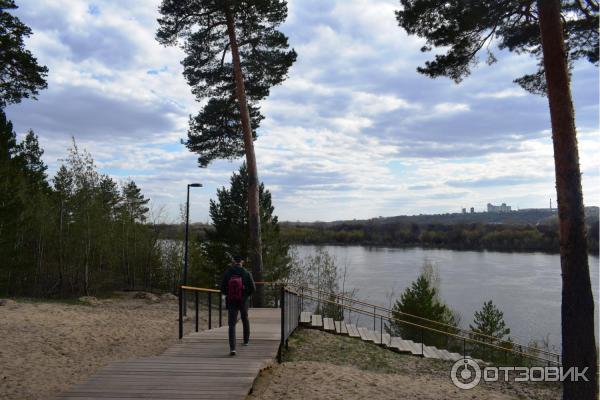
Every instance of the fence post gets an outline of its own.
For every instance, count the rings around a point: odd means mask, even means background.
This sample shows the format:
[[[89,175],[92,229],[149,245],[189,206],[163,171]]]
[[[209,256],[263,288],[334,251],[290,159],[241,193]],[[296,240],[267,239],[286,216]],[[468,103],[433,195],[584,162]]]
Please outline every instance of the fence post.
[[[422,352],[422,357],[424,357],[424,349],[423,332],[423,328],[421,328],[420,331],[421,340],[422,350],[421,348]]]
[[[377,308],[373,307],[373,319],[374,317],[373,324],[373,331],[376,331],[376,309]]]
[[[380,337],[381,345],[384,345],[383,340],[383,316],[380,316]]]
[[[463,338],[463,358],[466,358],[466,340],[467,339]]]
[[[278,357],[278,362],[280,363],[282,362],[282,358],[283,348],[285,340],[285,309],[284,305],[285,301],[284,298],[285,290],[283,285],[282,284],[280,291],[280,296],[281,318],[281,339],[279,352]]]
[[[292,307],[291,296],[289,292],[284,292],[283,297],[287,296],[287,300],[284,301],[286,308],[287,306],[286,316],[287,318],[285,326],[285,331],[286,335],[285,342],[285,348],[287,351],[288,347],[288,333],[292,331],[292,318],[290,318],[292,315]]]
[[[212,329],[212,292],[208,292],[208,328],[209,330]]]
[[[198,332],[199,330],[199,296],[198,291],[195,291],[195,331]]]
[[[219,327],[222,327],[222,293],[219,293]]]
[[[183,335],[183,290],[181,286],[179,288],[179,339],[182,339]]]

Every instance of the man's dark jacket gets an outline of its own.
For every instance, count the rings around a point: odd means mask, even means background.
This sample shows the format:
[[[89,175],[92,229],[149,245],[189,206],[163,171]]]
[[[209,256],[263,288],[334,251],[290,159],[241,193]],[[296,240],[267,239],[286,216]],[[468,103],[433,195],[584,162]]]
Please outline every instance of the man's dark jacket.
[[[228,295],[228,282],[232,275],[238,275],[242,277],[244,289],[243,298],[244,303],[255,291],[255,283],[251,274],[245,269],[238,264],[234,264],[226,270],[225,274],[224,274],[220,289],[223,294]]]

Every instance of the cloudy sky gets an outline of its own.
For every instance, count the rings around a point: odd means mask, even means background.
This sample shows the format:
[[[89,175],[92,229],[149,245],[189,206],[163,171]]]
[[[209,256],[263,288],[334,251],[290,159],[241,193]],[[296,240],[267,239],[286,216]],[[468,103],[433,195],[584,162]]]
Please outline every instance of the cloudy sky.
[[[266,118],[259,131],[256,146],[260,178],[272,192],[277,214],[284,220],[330,220],[426,213],[459,212],[462,206],[483,210],[486,204],[506,202],[516,208],[545,207],[555,195],[552,151],[547,99],[525,93],[511,80],[535,69],[536,61],[526,56],[498,53],[499,62],[490,67],[483,64],[459,86],[444,78],[431,81],[414,70],[432,55],[420,53],[421,39],[407,36],[396,24],[394,13],[398,0],[289,0],[289,20],[281,27],[299,56],[284,84],[274,89],[261,108]],[[167,221],[176,221],[187,183],[201,181],[205,188],[192,190],[191,218],[195,221],[208,221],[208,200],[215,197],[216,188],[226,185],[241,161],[219,161],[202,170],[197,167],[196,156],[179,143],[186,136],[188,116],[199,109],[183,77],[180,62],[184,54],[177,48],[164,48],[155,41],[158,0],[120,0],[17,0],[17,15],[35,32],[26,44],[42,64],[49,66],[48,87],[36,101],[27,100],[6,110],[19,135],[31,128],[39,135],[52,176],[74,137],[79,145],[90,151],[101,171],[121,180],[134,179]],[[594,66],[580,62],[572,74],[586,205],[600,204],[598,100],[598,71]]]

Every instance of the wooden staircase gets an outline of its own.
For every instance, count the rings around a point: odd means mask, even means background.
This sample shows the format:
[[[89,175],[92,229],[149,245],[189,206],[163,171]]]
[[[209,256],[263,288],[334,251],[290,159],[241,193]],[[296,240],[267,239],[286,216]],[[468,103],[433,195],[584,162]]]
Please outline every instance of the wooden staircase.
[[[463,355],[434,347],[425,345],[398,337],[372,330],[342,321],[336,321],[332,318],[327,318],[304,311],[300,316],[300,324],[304,326],[351,337],[359,338],[365,342],[369,342],[400,353],[408,354],[422,357],[453,361],[456,361],[463,358]],[[480,359],[475,361],[483,363]]]

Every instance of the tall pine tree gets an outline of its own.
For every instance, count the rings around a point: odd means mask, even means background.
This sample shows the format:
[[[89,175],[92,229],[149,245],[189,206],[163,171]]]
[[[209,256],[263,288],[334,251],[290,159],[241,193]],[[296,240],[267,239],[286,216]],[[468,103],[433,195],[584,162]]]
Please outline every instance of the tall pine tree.
[[[563,385],[563,399],[594,399],[598,396],[597,349],[594,331],[594,304],[589,273],[583,201],[574,113],[570,87],[569,66],[581,57],[598,66],[599,58],[599,3],[595,0],[517,0],[495,1],[400,0],[404,9],[397,11],[398,24],[409,33],[426,38],[427,43],[421,51],[430,51],[434,47],[446,47],[445,53],[437,55],[417,71],[432,77],[447,76],[458,82],[470,73],[470,69],[477,64],[477,55],[494,41],[502,48],[519,53],[528,53],[540,60],[537,72],[516,79],[517,83],[531,92],[548,94],[554,151],[559,226],[562,279],[562,360],[565,367],[588,368],[588,381],[566,381]],[[495,62],[495,57],[490,52],[487,58],[490,63]]]
[[[187,56],[183,61],[184,74],[198,101],[208,100],[200,113],[190,120],[187,145],[190,150],[199,154],[199,163],[202,168],[216,158],[236,158],[245,153],[249,178],[248,195],[251,265],[256,280],[263,280],[263,270],[259,201],[259,182],[253,142],[261,117],[257,103],[268,95],[271,87],[283,81],[289,68],[296,59],[296,52],[288,50],[287,37],[276,29],[287,17],[287,5],[285,0],[163,0],[160,9],[162,15],[157,36],[159,42],[166,45],[175,45],[181,39]],[[256,294],[257,306],[261,306],[263,298],[263,287],[259,286]]]

